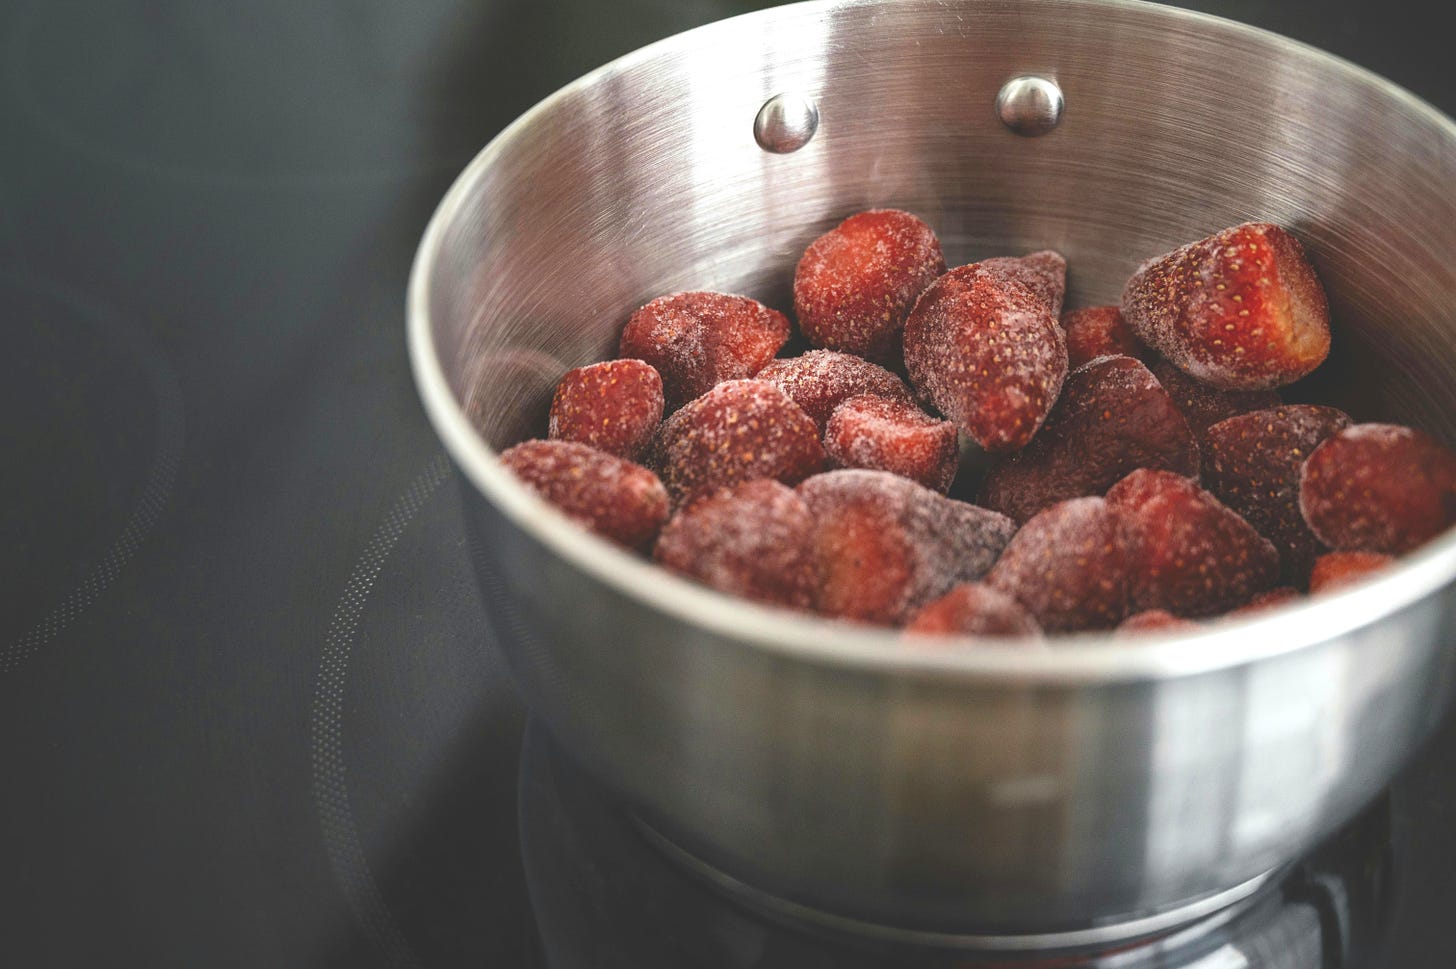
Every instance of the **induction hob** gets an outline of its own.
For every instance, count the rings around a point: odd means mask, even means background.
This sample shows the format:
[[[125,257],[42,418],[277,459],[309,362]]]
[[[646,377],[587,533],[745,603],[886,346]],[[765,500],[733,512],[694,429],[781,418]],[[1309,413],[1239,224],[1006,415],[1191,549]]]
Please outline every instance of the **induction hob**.
[[[638,850],[630,824],[532,728],[508,680],[470,576],[457,488],[414,394],[403,344],[403,292],[411,256],[437,199],[477,149],[532,102],[610,58],[670,33],[767,4],[724,0],[416,0],[215,5],[158,0],[0,0],[0,294],[11,352],[0,356],[0,433],[8,459],[0,484],[0,758],[6,780],[0,828],[0,965],[425,967],[587,965],[875,966],[870,954],[756,918]],[[1358,831],[1187,948],[1116,965],[1285,966],[1249,956],[1278,951],[1328,967],[1382,935],[1388,951],[1360,969],[1456,966],[1456,940],[1445,923],[1456,907],[1456,727],[1448,724]],[[1226,1],[1194,6],[1278,30],[1363,63],[1456,113],[1456,87],[1435,5]],[[592,908],[631,897],[582,893],[602,866],[642,887],[647,907]],[[621,838],[540,837],[576,829],[620,832]],[[590,920],[604,910],[625,935]]]

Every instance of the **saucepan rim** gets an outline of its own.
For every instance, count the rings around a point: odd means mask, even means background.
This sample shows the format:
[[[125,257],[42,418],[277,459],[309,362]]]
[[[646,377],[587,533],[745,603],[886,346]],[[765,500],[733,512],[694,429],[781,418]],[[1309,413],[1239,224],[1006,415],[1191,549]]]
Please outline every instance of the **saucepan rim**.
[[[621,594],[720,637],[796,660],[868,672],[1066,684],[1164,679],[1232,668],[1309,648],[1370,625],[1438,591],[1456,576],[1456,528],[1363,583],[1250,617],[1220,620],[1201,631],[1130,636],[1105,633],[1068,634],[1039,644],[966,636],[917,637],[912,643],[899,631],[816,617],[734,598],[677,576],[583,530],[518,483],[474,427],[450,388],[435,347],[430,312],[432,275],[448,231],[465,210],[471,191],[502,153],[526,132],[546,122],[556,106],[607,78],[694,42],[698,35],[730,22],[783,15],[784,10],[810,12],[879,5],[884,0],[812,0],[748,13],[683,32],[630,52],[580,77],[534,105],[490,141],[461,172],[436,209],[420,242],[407,291],[407,336],[412,369],[427,415],[460,472],[509,520],[568,563]],[[1244,34],[1249,41],[1285,47],[1319,59],[1332,71],[1379,90],[1412,116],[1441,130],[1456,148],[1456,122],[1393,82],[1335,55],[1265,30],[1206,14],[1138,0],[1058,0],[1065,4],[1114,6]]]

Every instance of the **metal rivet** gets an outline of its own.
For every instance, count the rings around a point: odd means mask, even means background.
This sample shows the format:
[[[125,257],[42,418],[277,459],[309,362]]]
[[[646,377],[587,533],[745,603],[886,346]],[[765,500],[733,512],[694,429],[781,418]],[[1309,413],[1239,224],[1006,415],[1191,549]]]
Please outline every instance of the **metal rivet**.
[[[1063,93],[1054,81],[1040,76],[1028,75],[1014,78],[1006,82],[1000,90],[996,99],[996,111],[1001,121],[1016,134],[1031,137],[1042,135],[1054,129],[1061,120],[1065,105]]]
[[[797,151],[810,141],[816,132],[819,120],[818,108],[814,101],[806,96],[790,92],[782,92],[767,100],[757,113],[753,127],[754,137],[759,146],[766,151],[781,154]]]

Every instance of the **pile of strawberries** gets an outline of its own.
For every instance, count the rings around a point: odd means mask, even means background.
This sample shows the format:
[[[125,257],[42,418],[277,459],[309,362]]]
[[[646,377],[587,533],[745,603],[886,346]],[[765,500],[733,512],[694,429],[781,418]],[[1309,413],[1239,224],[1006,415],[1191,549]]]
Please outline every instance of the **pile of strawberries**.
[[[795,270],[794,301],[799,331],[816,350],[778,359],[793,330],[788,317],[747,297],[697,291],[664,296],[635,311],[622,332],[618,359],[575,369],[563,376],[551,406],[548,438],[510,447],[501,459],[527,486],[584,526],[682,575],[729,594],[825,616],[927,632],[1019,636],[1086,630],[1194,627],[1196,619],[1263,609],[1357,578],[1426,542],[1456,521],[1456,456],[1421,431],[1388,424],[1358,424],[1334,407],[1283,403],[1274,390],[1311,373],[1328,355],[1330,335],[1326,298],[1298,240],[1277,225],[1243,224],[1144,263],[1127,283],[1121,305],[1062,312],[1066,263],[1055,251],[992,259],[948,270],[932,228],[908,212],[875,210],[854,215],[810,244]]]

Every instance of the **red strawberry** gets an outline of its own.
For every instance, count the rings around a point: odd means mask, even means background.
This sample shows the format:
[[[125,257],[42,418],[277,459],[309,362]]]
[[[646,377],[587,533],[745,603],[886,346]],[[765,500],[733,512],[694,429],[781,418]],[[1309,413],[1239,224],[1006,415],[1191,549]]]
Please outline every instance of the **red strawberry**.
[[[889,471],[942,493],[948,490],[956,472],[958,460],[957,433],[954,424],[933,418],[912,404],[862,394],[847,400],[835,410],[826,427],[824,443],[828,456],[841,467]]]
[[[529,489],[589,530],[621,545],[638,550],[651,542],[668,516],[668,495],[661,482],[650,470],[577,442],[531,440],[502,452],[499,460]]]
[[[899,625],[923,605],[949,591],[955,584],[980,578],[995,561],[1016,529],[1006,517],[938,494],[901,477],[882,471],[840,470],[811,477],[797,487],[816,523],[813,545],[817,571],[816,605],[820,612],[832,616],[885,625]]]
[[[1285,385],[1313,371],[1326,358],[1331,344],[1326,296],[1298,240],[1282,228],[1265,222],[1237,226],[1143,263],[1125,286],[1121,309],[1130,328],[1140,339],[1198,380],[1223,389],[1268,389]]]
[[[1302,599],[1303,595],[1295,588],[1288,586],[1280,586],[1255,595],[1245,604],[1229,612],[1229,616],[1246,616],[1261,613]]]
[[[1123,319],[1118,306],[1100,306],[1081,309],[1067,313],[1061,320],[1066,336],[1070,368],[1075,369],[1098,357],[1112,355],[1123,355],[1145,360],[1154,356],[1130,330]]]
[[[992,467],[983,485],[982,504],[1024,522],[1043,509],[1069,498],[1100,494],[1131,471],[1144,467],[1165,469],[1192,477],[1198,475],[1198,452],[1186,423],[1165,391],[1141,363],[1129,357],[1104,357],[1090,362],[1069,375],[1059,401],[1042,430],[1027,448]]]
[[[835,408],[848,398],[867,394],[908,403],[914,403],[909,389],[899,377],[884,368],[853,355],[826,350],[812,350],[798,357],[772,360],[756,377],[779,387],[815,421],[821,432]]]
[[[1212,616],[1246,602],[1255,594],[1273,586],[1278,574],[1278,554],[1273,545],[1238,515],[1185,477],[1166,471],[1137,470],[1116,484],[1107,494],[1108,504],[1124,513],[1131,556],[1131,594],[1134,609],[1163,609],[1183,617]]]
[[[1032,292],[1054,317],[1060,316],[1065,293],[1066,259],[1053,250],[1043,250],[1020,257],[997,257],[984,260],[979,263],[980,267],[1017,283]]]
[[[1173,632],[1194,631],[1204,628],[1200,623],[1178,617],[1162,609],[1149,609],[1137,613],[1124,620],[1117,628],[1117,632]]]
[[[812,605],[815,575],[810,549],[813,522],[807,506],[792,489],[770,479],[758,479],[714,492],[678,511],[661,531],[654,550],[654,559],[664,567],[722,592],[765,603],[807,610]]]
[[[1241,414],[1280,406],[1283,402],[1274,391],[1233,391],[1221,390],[1199,382],[1165,360],[1160,358],[1150,364],[1150,370],[1170,396],[1186,420],[1194,436],[1201,444],[1208,428],[1225,419]]]
[[[920,609],[905,627],[908,633],[985,636],[1020,637],[1037,637],[1041,631],[1037,624],[1016,600],[981,583],[962,583]]]
[[[951,270],[933,283],[916,304],[906,324],[904,342],[905,363],[912,383],[920,394],[989,452],[1014,451],[1024,446],[1038,430],[1056,399],[1067,373],[1067,355],[1062,329],[1043,303],[1027,289],[978,264]]]
[[[1127,615],[1129,604],[1129,555],[1119,513],[1099,497],[1084,497],[1061,502],[1032,517],[1016,534],[986,578],[987,584],[1016,598],[1049,633],[1112,628]]]
[[[794,282],[794,308],[803,334],[813,345],[855,354],[877,362],[891,362],[899,357],[900,336],[906,317],[918,296],[946,267],[934,230],[913,215],[896,210],[884,209],[857,213],[811,243],[796,267]]]
[[[1329,437],[1311,454],[1303,468],[1299,500],[1303,515],[1315,535],[1329,547],[1343,551],[1365,551],[1399,555],[1417,548],[1456,522],[1456,456],[1424,432],[1392,424],[1362,424],[1348,427]]]
[[[822,469],[825,457],[816,427],[807,414],[774,385],[758,380],[726,381],[680,409],[663,424],[654,445],[655,456],[670,494],[678,506],[700,494],[757,478],[770,478],[792,485]]]
[[[663,384],[656,370],[641,360],[614,360],[571,370],[559,382],[550,408],[548,438],[580,442],[634,462],[642,458],[658,428],[664,408]]]
[[[1310,594],[1328,591],[1354,583],[1377,571],[1384,569],[1395,561],[1394,557],[1386,554],[1358,551],[1338,551],[1328,553],[1315,560],[1310,577]]]
[[[1211,426],[1205,434],[1203,485],[1249,522],[1279,550],[1285,578],[1303,585],[1314,558],[1325,549],[1306,524],[1299,507],[1300,475],[1305,461],[1324,439],[1350,424],[1349,416],[1334,408],[1306,405],[1287,405],[1234,416]]]
[[[747,297],[710,292],[687,292],[660,297],[640,308],[630,318],[620,338],[619,357],[641,359],[660,372],[668,412],[700,396],[721,382],[752,377],[767,365],[787,339],[791,328],[786,316]]]

